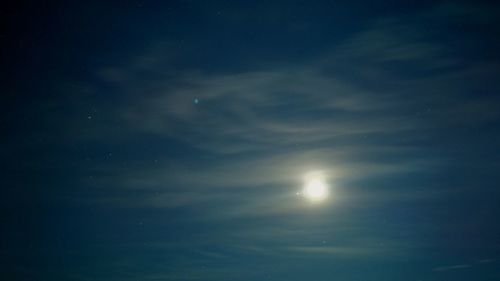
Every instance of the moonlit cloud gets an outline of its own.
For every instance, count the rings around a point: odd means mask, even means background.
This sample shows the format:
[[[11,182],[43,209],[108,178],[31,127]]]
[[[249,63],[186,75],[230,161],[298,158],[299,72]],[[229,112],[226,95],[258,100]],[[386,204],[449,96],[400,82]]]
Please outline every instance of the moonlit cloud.
[[[132,15],[150,5],[139,1],[102,14],[110,18],[126,17],[128,24],[95,23],[99,27],[72,29],[73,22],[61,34],[28,36],[50,38],[40,48],[53,45],[52,38],[62,38],[58,45],[72,47],[64,51],[56,49],[22,57],[60,59],[60,63],[48,63],[43,74],[22,70],[22,85],[3,91],[16,98],[26,90],[37,97],[7,115],[20,122],[8,128],[4,148],[7,192],[2,201],[19,228],[7,234],[15,238],[34,231],[25,225],[36,225],[40,240],[12,243],[10,260],[21,259],[29,253],[43,256],[42,277],[27,275],[29,280],[58,275],[50,280],[368,280],[404,280],[410,273],[420,280],[446,280],[454,274],[490,276],[497,276],[498,238],[498,155],[500,108],[498,38],[498,7],[460,1],[404,4],[334,3],[255,3],[237,2],[201,4],[189,1],[170,1],[160,4],[165,10],[150,7],[149,14]],[[331,195],[318,205],[302,198],[305,174],[320,170]],[[46,85],[31,84],[29,75],[47,80]],[[75,45],[65,41],[72,33],[79,35]],[[87,32],[101,34],[84,44]],[[28,265],[11,268],[20,272],[31,270]],[[87,56],[72,61],[83,48]],[[127,33],[139,34],[130,44]],[[55,23],[69,21],[55,16]],[[75,17],[75,26],[83,19]]]
[[[461,57],[452,54],[450,46],[433,38],[419,25],[396,18],[376,20],[330,49],[327,53],[298,64],[287,64],[233,73],[180,72],[174,75],[169,70],[163,76],[160,71],[174,59],[158,52],[140,55],[126,66],[100,70],[104,82],[123,91],[128,96],[140,95],[142,99],[119,103],[106,118],[122,125],[123,130],[112,138],[119,140],[145,135],[185,143],[192,158],[200,160],[195,166],[189,160],[157,155],[158,163],[132,163],[121,169],[111,169],[105,165],[95,167],[95,173],[102,175],[91,180],[92,186],[111,190],[108,194],[95,199],[83,197],[84,204],[114,206],[120,208],[161,210],[165,212],[189,209],[193,216],[186,220],[199,222],[221,224],[233,222],[233,227],[220,238],[210,235],[207,241],[213,244],[222,239],[234,242],[235,247],[225,251],[204,250],[195,255],[224,260],[233,255],[261,255],[268,258],[289,256],[318,258],[325,257],[392,260],[415,257],[429,245],[416,243],[411,226],[396,237],[391,233],[372,231],[381,224],[388,228],[395,223],[385,220],[374,222],[367,218],[369,211],[378,206],[394,206],[411,202],[432,202],[450,193],[450,188],[437,184],[408,183],[407,177],[428,177],[446,164],[426,148],[426,144],[438,135],[439,130],[459,126],[476,126],[498,118],[499,101],[492,97],[467,97],[469,91],[479,89],[482,85],[473,83],[480,76],[493,74],[494,68],[483,67],[484,62],[473,62],[465,68]],[[335,198],[331,203],[314,210],[294,194],[302,189],[302,178],[305,173],[316,168],[328,172]],[[317,212],[318,225],[297,225],[295,220],[311,212]],[[265,222],[271,218],[281,220],[279,227],[270,228]],[[465,267],[466,266],[435,267],[434,272]],[[402,67],[420,74],[410,76],[398,71]],[[286,241],[287,245],[264,246],[270,241]],[[155,77],[141,78],[141,73],[161,73]],[[251,227],[236,222],[240,220],[253,220]],[[323,216],[321,211],[332,210],[333,217]],[[392,182],[375,185],[376,178]],[[327,233],[336,233],[334,241],[330,241]],[[365,225],[362,231],[354,230],[356,225]],[[305,231],[309,241],[301,241]],[[168,278],[184,278],[173,273]],[[105,131],[89,132],[88,137]],[[217,161],[204,161],[203,156]]]

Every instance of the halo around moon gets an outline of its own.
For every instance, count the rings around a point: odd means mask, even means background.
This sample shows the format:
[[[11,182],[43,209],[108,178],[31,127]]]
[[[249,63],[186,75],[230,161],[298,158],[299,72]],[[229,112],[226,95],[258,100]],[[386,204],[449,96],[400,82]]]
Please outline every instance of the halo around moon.
[[[304,185],[302,193],[306,198],[313,202],[319,202],[325,200],[329,195],[329,187],[326,180],[325,176],[321,173],[317,172],[313,172],[306,175],[304,179]]]

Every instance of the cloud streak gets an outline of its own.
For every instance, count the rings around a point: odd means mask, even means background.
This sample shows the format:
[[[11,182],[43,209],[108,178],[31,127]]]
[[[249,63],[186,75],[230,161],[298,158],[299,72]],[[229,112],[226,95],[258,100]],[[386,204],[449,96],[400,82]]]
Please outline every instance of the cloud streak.
[[[155,139],[154,164],[131,160],[119,169],[114,161],[89,167],[92,179],[85,178],[82,185],[101,192],[76,199],[83,204],[175,214],[171,221],[214,225],[197,238],[211,245],[226,244],[225,251],[207,248],[203,243],[191,245],[197,257],[228,260],[233,256],[246,255],[273,258],[349,258],[363,260],[412,258],[428,248],[428,241],[417,243],[421,236],[429,235],[433,217],[421,209],[435,203],[437,199],[459,192],[460,187],[446,185],[433,178],[449,161],[432,144],[441,139],[443,130],[458,131],[488,125],[500,116],[500,101],[496,96],[470,94],[483,89],[482,81],[495,75],[496,62],[468,61],[456,53],[432,33],[409,20],[390,18],[377,20],[331,47],[329,51],[297,63],[280,64],[237,72],[171,71],[171,56],[155,52],[141,55],[125,66],[99,70],[98,76],[109,88],[118,89],[126,97],[103,116],[103,124],[83,127],[79,138],[102,144],[111,139],[113,143],[132,142]],[[301,190],[303,174],[319,169],[327,175],[333,191],[331,201],[315,209],[295,193]],[[450,266],[435,267],[433,272],[469,268],[468,263]],[[171,145],[180,149],[174,157],[168,149]],[[168,278],[185,278],[174,271]],[[380,213],[381,207],[390,210],[389,215]],[[144,79],[144,72],[156,75]],[[119,130],[113,130],[115,123],[121,126]],[[169,245],[165,251],[176,251]],[[232,223],[231,230],[223,226]]]
[[[228,205],[227,210],[215,213],[223,217],[229,217],[294,213],[298,210],[295,200],[279,199],[278,193],[293,194],[301,187],[301,175],[310,170],[321,169],[329,175],[333,183],[346,183],[355,177],[359,181],[381,176],[395,177],[434,170],[442,164],[424,146],[440,129],[463,124],[461,120],[467,120],[469,126],[495,119],[496,115],[479,115],[482,108],[491,113],[500,105],[498,99],[463,99],[463,92],[456,82],[473,78],[475,73],[461,67],[458,57],[443,56],[449,47],[435,40],[429,40],[429,35],[416,25],[397,19],[377,20],[370,26],[338,44],[323,61],[315,60],[299,65],[287,65],[232,74],[182,73],[172,85],[169,79],[148,79],[149,85],[139,102],[121,104],[108,119],[120,122],[125,128],[121,137],[128,138],[132,135],[148,135],[180,141],[195,149],[191,154],[207,155],[218,159],[216,165],[208,163],[194,166],[186,159],[162,159],[162,165],[132,165],[129,169],[118,171],[109,170],[105,167],[96,167],[96,172],[104,176],[92,180],[94,185],[120,189],[143,190],[149,192],[133,201],[125,197],[98,200],[133,207],[174,208],[234,200],[239,189],[254,190],[245,201]],[[156,52],[141,56],[122,69],[112,69],[112,75],[102,75],[102,79],[126,92],[129,88],[135,91],[145,82],[133,78],[135,73],[158,73],[169,61],[164,54]],[[409,78],[393,71],[392,63],[423,70],[421,76]],[[411,190],[392,190],[382,193],[385,198],[417,198],[422,197]],[[275,190],[264,196],[282,203],[273,205],[255,196],[265,190]],[[440,75],[432,71],[437,68],[441,70]]]

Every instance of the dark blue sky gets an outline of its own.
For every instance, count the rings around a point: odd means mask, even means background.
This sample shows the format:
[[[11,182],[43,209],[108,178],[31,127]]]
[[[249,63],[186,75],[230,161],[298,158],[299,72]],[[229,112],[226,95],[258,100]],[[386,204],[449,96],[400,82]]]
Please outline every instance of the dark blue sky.
[[[1,214],[0,277],[6,280],[145,280],[316,280],[421,280],[497,280],[500,276],[500,51],[500,5],[474,1],[247,1],[83,1],[61,1],[53,4],[23,2],[2,10],[1,141]],[[322,175],[329,188],[329,198],[313,203],[303,195],[304,178],[311,172]]]

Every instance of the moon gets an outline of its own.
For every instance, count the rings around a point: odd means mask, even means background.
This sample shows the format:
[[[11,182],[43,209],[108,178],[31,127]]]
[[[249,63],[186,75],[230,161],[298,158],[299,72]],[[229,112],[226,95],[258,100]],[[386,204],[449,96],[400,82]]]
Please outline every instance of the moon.
[[[312,173],[305,177],[305,181],[302,193],[306,198],[313,202],[319,202],[325,200],[329,195],[329,188],[327,183],[325,177],[320,174],[316,173]]]

